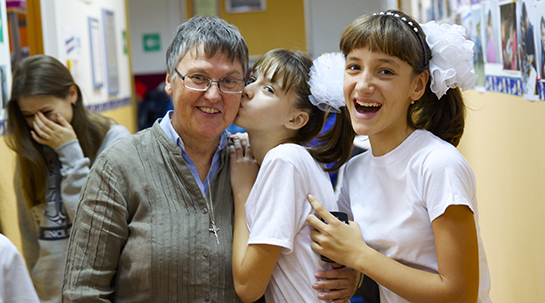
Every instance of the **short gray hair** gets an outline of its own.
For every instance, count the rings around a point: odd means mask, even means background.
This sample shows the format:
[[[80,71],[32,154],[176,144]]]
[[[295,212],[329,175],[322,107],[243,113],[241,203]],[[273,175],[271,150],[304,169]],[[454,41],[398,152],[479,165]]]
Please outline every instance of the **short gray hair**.
[[[242,36],[237,28],[218,17],[213,17],[195,16],[180,25],[177,29],[176,34],[172,40],[167,50],[166,57],[167,68],[171,78],[175,75],[175,69],[178,63],[186,53],[192,50],[196,50],[202,46],[207,57],[212,58],[215,54],[219,52],[227,54],[232,63],[237,59],[241,62],[243,71],[243,76],[245,76],[248,68],[249,56],[247,46]]]

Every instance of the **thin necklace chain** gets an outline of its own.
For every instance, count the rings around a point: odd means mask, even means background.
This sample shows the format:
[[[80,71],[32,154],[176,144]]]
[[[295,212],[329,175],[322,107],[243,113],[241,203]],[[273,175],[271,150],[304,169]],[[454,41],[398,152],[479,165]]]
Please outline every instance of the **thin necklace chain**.
[[[208,206],[210,211],[209,212],[209,217],[213,228],[209,228],[209,231],[214,233],[216,240],[217,244],[219,245],[218,231],[221,230],[216,226],[215,219],[214,211],[213,207],[212,194],[211,192],[212,190],[210,182],[210,174],[212,167],[211,167],[209,171],[209,173],[207,177],[208,189],[208,201],[205,201],[209,204]]]

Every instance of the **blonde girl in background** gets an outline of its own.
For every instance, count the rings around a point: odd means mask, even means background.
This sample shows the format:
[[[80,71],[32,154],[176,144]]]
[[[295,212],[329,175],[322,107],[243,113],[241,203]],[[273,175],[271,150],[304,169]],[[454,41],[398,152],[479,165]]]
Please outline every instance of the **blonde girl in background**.
[[[312,232],[313,250],[368,276],[379,284],[381,302],[490,302],[489,295],[490,281],[487,263],[479,233],[478,223],[475,179],[471,167],[455,147],[459,143],[464,127],[465,107],[460,89],[471,88],[475,82],[471,64],[473,43],[465,39],[463,28],[457,25],[437,24],[433,21],[421,26],[410,17],[396,10],[359,17],[343,31],[340,47],[345,57],[344,95],[354,131],[369,138],[371,149],[353,158],[346,164],[338,203],[341,210],[346,210],[354,221],[348,225],[338,222],[315,198],[309,197],[313,207],[329,224],[324,224],[313,214],[307,219],[317,230]]]
[[[337,85],[340,93],[337,98],[329,98],[324,94],[311,94],[311,87],[308,82],[313,62],[309,56],[299,51],[276,49],[268,52],[255,63],[247,85],[243,92],[240,108],[234,123],[247,131],[251,148],[242,148],[240,140],[235,138],[235,144],[231,148],[231,181],[235,203],[235,217],[232,264],[236,292],[244,302],[253,302],[265,294],[265,302],[322,302],[323,294],[311,286],[316,280],[315,275],[316,271],[332,269],[331,264],[321,260],[319,255],[311,250],[309,233],[312,228],[305,220],[313,210],[306,200],[306,195],[311,192],[322,198],[328,210],[337,210],[332,184],[326,171],[325,163],[337,162],[330,170],[335,170],[350,157],[353,135],[341,136],[352,128],[343,107],[342,86],[342,71],[336,83],[326,83],[333,86]],[[321,138],[322,143],[315,148],[309,148],[309,143],[320,134],[326,118],[327,110],[332,110],[338,113],[336,120],[340,122]],[[340,296],[345,298],[334,302],[345,302],[353,293],[345,293]],[[321,77],[318,73],[314,65],[314,77]],[[342,62],[342,55],[338,54],[338,62]]]
[[[110,119],[88,111],[84,107],[81,91],[66,67],[55,58],[43,54],[27,58],[15,66],[10,99],[6,107],[8,114],[6,143],[16,154],[17,163],[14,183],[17,200],[19,228],[21,233],[24,257],[40,300],[44,302],[60,302],[65,258],[71,226],[77,206],[80,191],[92,163],[99,153],[112,142],[129,135],[129,131],[123,126],[117,125]]]

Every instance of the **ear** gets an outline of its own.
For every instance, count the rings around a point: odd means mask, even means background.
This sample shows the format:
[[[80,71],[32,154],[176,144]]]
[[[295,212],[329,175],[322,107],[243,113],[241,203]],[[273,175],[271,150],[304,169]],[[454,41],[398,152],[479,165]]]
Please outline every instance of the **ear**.
[[[71,104],[76,104],[78,98],[78,94],[76,85],[72,85],[69,87],[69,91],[68,100],[69,100]]]
[[[172,96],[172,85],[170,79],[170,74],[167,72],[165,80],[165,87],[164,89],[167,94],[171,96]]]
[[[299,110],[301,111],[297,111],[295,115],[289,120],[285,123],[284,124],[285,127],[292,130],[296,130],[301,128],[305,126],[309,120],[309,116],[307,112],[303,111]]]
[[[415,77],[414,89],[412,93],[410,95],[410,99],[413,100],[419,100],[422,96],[426,90],[427,85],[429,78],[429,71],[424,71],[424,72],[420,74]]]

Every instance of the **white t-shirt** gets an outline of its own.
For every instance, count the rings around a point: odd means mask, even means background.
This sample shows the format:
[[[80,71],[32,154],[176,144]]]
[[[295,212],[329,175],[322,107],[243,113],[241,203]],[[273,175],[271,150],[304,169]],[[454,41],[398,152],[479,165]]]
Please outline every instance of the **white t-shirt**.
[[[39,303],[39,300],[22,257],[15,246],[4,235],[0,234],[0,303],[8,302]]]
[[[337,210],[333,188],[327,173],[323,171],[323,166],[314,160],[304,147],[294,144],[283,144],[272,149],[267,153],[260,168],[258,176],[246,203],[246,220],[250,233],[248,244],[266,244],[279,246],[283,248],[273,272],[271,279],[265,293],[266,302],[323,302],[317,299],[317,292],[311,286],[316,280],[313,276],[318,270],[331,269],[330,263],[320,261],[320,255],[311,250],[310,232],[314,228],[306,222],[307,215],[314,212],[306,197],[311,192],[327,209],[333,211]]]
[[[368,245],[384,255],[411,267],[431,272],[438,273],[438,266],[432,225],[432,221],[443,214],[449,205],[467,205],[474,213],[478,236],[480,269],[480,278],[479,303],[491,302],[489,298],[490,278],[485,254],[479,232],[475,180],[471,167],[455,147],[425,130],[416,130],[401,144],[388,154],[378,157],[372,155],[371,150],[355,157],[345,166],[343,180],[338,203],[341,210],[349,213],[349,217],[359,223],[364,239]],[[380,296],[383,303],[408,302],[380,285]]]

